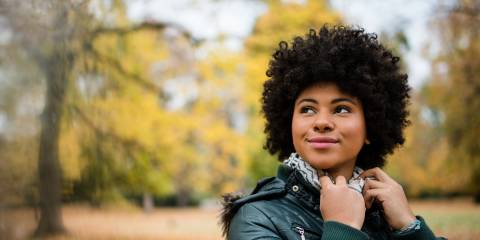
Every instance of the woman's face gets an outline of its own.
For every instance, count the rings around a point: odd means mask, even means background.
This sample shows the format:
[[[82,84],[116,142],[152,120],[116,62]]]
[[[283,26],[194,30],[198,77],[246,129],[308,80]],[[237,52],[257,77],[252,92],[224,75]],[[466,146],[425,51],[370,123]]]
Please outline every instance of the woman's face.
[[[357,156],[362,147],[365,142],[366,136],[366,129],[363,108],[360,101],[356,98],[348,95],[341,92],[335,84],[324,84],[322,85],[314,85],[304,90],[298,97],[295,102],[294,111],[292,121],[292,134],[294,147],[297,153],[306,161],[315,168],[325,170],[330,173],[338,173],[353,170]]]

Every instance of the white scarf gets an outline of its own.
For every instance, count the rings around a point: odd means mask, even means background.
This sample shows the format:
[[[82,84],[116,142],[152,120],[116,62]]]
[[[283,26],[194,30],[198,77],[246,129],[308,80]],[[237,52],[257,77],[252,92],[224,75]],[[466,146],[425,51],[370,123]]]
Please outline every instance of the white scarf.
[[[321,188],[319,180],[319,177],[324,176],[328,176],[328,173],[322,170],[317,170],[311,166],[308,162],[304,160],[296,153],[292,153],[289,158],[283,161],[283,165],[284,164],[294,169],[298,170],[305,180],[318,190],[322,189]],[[356,166],[353,171],[353,176],[348,181],[348,186],[358,192],[362,194],[362,190],[365,183],[364,179],[358,176],[364,171],[361,168]]]

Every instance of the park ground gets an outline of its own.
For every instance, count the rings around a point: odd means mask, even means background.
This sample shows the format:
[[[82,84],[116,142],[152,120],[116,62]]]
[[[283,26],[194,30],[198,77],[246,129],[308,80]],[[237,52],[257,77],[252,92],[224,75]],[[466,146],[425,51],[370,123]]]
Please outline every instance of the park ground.
[[[63,208],[63,217],[65,225],[69,232],[67,236],[50,238],[47,240],[77,240],[96,239],[100,240],[161,239],[181,240],[194,239],[222,239],[220,228],[218,222],[219,208],[214,207],[206,208],[158,208],[147,214],[137,208],[118,208],[96,209],[80,205],[68,205]],[[423,216],[437,235],[447,237],[452,240],[459,239],[466,240],[480,239],[480,205],[474,205],[470,199],[455,199],[451,200],[411,201],[411,205],[415,213]],[[36,224],[34,210],[22,208],[3,212],[0,218],[0,228],[3,228],[3,232],[0,236],[0,240],[7,240],[28,239]]]

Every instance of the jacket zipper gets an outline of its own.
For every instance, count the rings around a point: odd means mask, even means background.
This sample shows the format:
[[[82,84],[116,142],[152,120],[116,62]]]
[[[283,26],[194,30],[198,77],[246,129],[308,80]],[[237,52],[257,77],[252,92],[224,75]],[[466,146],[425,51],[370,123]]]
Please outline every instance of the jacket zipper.
[[[301,239],[301,240],[305,240],[304,231],[304,229],[300,227],[297,226],[296,229],[300,235]]]

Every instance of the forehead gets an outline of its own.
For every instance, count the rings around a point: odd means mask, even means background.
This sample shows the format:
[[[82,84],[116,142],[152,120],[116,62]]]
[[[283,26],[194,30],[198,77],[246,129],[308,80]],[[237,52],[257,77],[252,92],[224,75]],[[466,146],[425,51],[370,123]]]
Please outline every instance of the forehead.
[[[341,97],[344,98],[349,98],[353,100],[357,100],[357,98],[341,90],[336,84],[332,83],[322,83],[320,84],[315,84],[306,88],[305,89],[301,91],[296,100],[296,102],[304,98],[308,98],[319,99],[328,98],[328,99]]]

